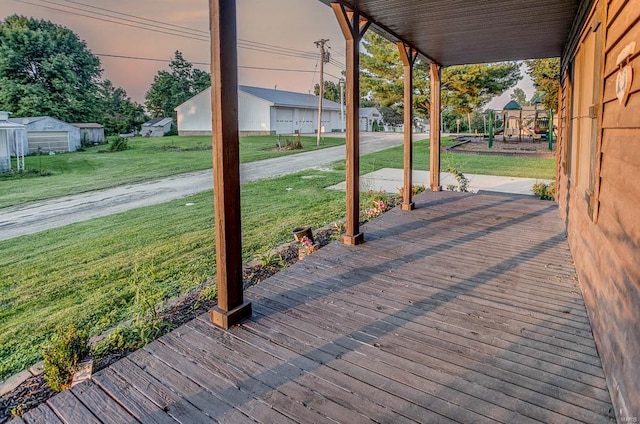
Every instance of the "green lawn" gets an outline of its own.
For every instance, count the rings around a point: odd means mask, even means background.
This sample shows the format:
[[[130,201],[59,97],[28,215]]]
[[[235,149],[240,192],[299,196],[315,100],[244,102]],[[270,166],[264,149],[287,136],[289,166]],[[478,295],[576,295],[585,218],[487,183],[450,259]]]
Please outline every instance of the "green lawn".
[[[0,380],[40,360],[40,345],[57,325],[75,322],[96,334],[128,318],[135,290],[136,269],[151,273],[155,292],[166,299],[198,287],[215,275],[215,252],[212,193],[203,193],[191,197],[51,230],[6,241],[0,242],[2,278],[0,282]],[[344,193],[323,189],[344,179],[344,173],[336,171],[310,171],[242,186],[243,254],[247,261],[275,246],[292,239],[291,229],[303,225],[322,226],[342,217],[344,213]]]
[[[40,359],[40,346],[57,325],[74,322],[96,334],[130,317],[139,274],[145,271],[153,282],[154,295],[170,298],[198,287],[215,275],[215,262],[212,194],[207,192],[191,197],[106,217],[0,242],[0,267],[2,274],[0,281],[0,380]],[[344,216],[344,193],[323,189],[344,180],[343,163],[337,163],[334,170],[305,172],[248,184],[242,186],[243,252],[246,261],[291,238],[291,229],[301,225],[321,226]],[[465,173],[482,173],[549,178],[553,176],[553,160],[456,155],[454,165]],[[363,173],[386,167],[402,167],[402,147],[364,156],[361,161]],[[169,151],[164,158],[167,167],[179,169],[187,159],[205,162],[199,150],[183,152]],[[139,150],[150,149],[144,154],[133,150],[127,153],[147,162],[146,156],[165,155],[156,147],[145,145],[150,140],[134,140]],[[425,170],[429,161],[426,141],[416,142],[415,166]],[[92,150],[75,155],[59,155],[42,158],[52,160],[90,155],[112,161],[111,154],[99,154]],[[35,182],[46,183],[48,177],[19,181],[30,186]],[[157,163],[155,172],[163,174],[161,157],[148,160]],[[61,175],[71,174],[72,162],[66,162],[69,169]],[[443,155],[443,168],[447,167],[448,155]],[[108,171],[100,168],[95,179]],[[198,145],[197,139],[190,139],[192,148]],[[253,145],[255,158],[262,153]],[[89,169],[83,169],[79,174],[90,175]],[[7,193],[9,201],[16,195]]]
[[[86,151],[53,155],[31,155],[26,157],[26,169],[35,171],[52,173],[45,177],[14,179],[0,176],[0,207],[53,198],[71,194],[113,187],[198,170],[211,169],[212,163],[211,136],[174,137],[144,138],[138,137],[129,140],[130,150],[118,152],[105,152],[109,147],[105,145],[87,148]],[[275,150],[277,136],[254,136],[240,138],[240,154],[241,162],[248,162],[286,155],[300,153],[300,150]],[[321,146],[316,147],[316,137],[300,137],[305,151],[345,144],[343,138],[324,137]]]
[[[518,157],[487,156],[441,153],[441,170],[445,172],[449,165],[466,174],[478,174],[545,179],[553,179],[555,175],[555,159],[526,158]],[[401,146],[363,156],[360,161],[361,175],[383,168],[403,168],[403,148]],[[430,161],[429,140],[422,140],[414,142],[414,169],[421,170],[428,170]],[[446,147],[453,144],[451,138],[444,137],[441,144]],[[336,165],[336,169],[344,170],[345,166],[343,161]]]

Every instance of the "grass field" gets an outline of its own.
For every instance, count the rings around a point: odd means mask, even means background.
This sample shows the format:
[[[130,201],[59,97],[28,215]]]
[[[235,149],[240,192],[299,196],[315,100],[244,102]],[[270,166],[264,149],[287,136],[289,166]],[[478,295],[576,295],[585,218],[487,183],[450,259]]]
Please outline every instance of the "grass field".
[[[0,380],[18,371],[40,359],[40,346],[57,325],[74,322],[96,334],[130,317],[133,299],[141,272],[152,281],[154,295],[166,299],[198,287],[215,276],[215,261],[212,196],[210,191],[191,197],[0,242],[0,267],[2,274],[0,281]],[[344,193],[323,189],[344,180],[344,163],[337,163],[334,170],[305,172],[244,185],[242,189],[243,251],[244,259],[249,260],[275,246],[291,239],[291,229],[301,225],[312,225],[315,229],[344,216]],[[523,159],[456,155],[454,165],[464,173],[485,173],[542,178],[552,178],[554,161],[546,159]],[[384,167],[402,167],[402,148],[396,148],[361,157],[362,174]],[[416,142],[415,163],[417,169],[425,169],[429,161],[426,141]],[[177,163],[187,160],[186,156],[177,157],[168,154],[166,167],[180,167]],[[31,180],[14,180],[18,191],[21,183],[44,182],[49,178],[38,178]],[[154,155],[158,146],[150,148],[143,157]],[[163,169],[161,159],[157,160],[157,173]],[[447,166],[448,157],[443,155],[443,169]],[[93,173],[99,175],[106,171],[99,169]],[[102,157],[100,153],[82,152]],[[192,147],[197,146],[198,141],[192,140]],[[67,155],[55,155],[52,160]],[[91,174],[86,168],[82,175]]]
[[[549,159],[514,157],[487,156],[441,153],[441,170],[445,171],[450,166],[466,174],[478,174],[545,179],[553,179],[555,175],[555,159]],[[403,168],[403,149],[401,146],[363,156],[360,161],[361,175],[383,168]],[[428,170],[430,161],[429,140],[422,140],[414,142],[414,169],[421,170]],[[446,147],[452,144],[452,138],[444,137],[441,144]],[[345,164],[342,162],[334,167],[341,170],[345,169]]]
[[[107,152],[108,145],[89,147],[85,151],[53,155],[30,155],[25,158],[27,170],[52,174],[45,177],[15,179],[6,177],[0,177],[0,207],[53,198],[88,191],[113,187],[198,170],[211,169],[212,163],[211,136],[143,138],[139,137],[130,139],[128,150],[117,152]],[[248,162],[298,153],[302,150],[276,150],[277,136],[254,136],[240,138],[240,162]],[[323,138],[321,146],[317,148],[315,137],[300,137],[305,151],[309,151],[344,144],[344,138]]]
[[[0,283],[0,380],[39,360],[41,344],[57,325],[74,322],[96,334],[128,318],[135,290],[136,270],[142,270],[151,276],[156,296],[169,298],[198,287],[215,275],[215,260],[212,193],[202,194],[156,206],[144,208],[1,242],[0,268],[2,272]],[[311,171],[242,186],[243,256],[247,261],[275,246],[292,239],[291,229],[303,225],[322,226],[341,217],[344,212],[344,193],[322,189],[343,180],[343,173],[335,171]]]

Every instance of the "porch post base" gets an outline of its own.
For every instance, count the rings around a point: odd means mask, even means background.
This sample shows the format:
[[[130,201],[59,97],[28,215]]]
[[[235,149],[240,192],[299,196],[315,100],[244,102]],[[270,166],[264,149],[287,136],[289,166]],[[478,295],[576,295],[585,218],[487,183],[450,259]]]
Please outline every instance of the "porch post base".
[[[359,245],[364,243],[364,235],[362,232],[352,236],[350,235],[343,235],[341,238],[343,244],[351,246]]]
[[[400,205],[402,211],[410,211],[415,209],[415,203],[413,202],[409,203],[402,203],[401,206]]]
[[[442,191],[442,186],[432,186],[431,188],[432,192],[438,192]]]
[[[232,326],[250,317],[252,312],[251,302],[246,302],[230,311],[223,311],[215,305],[209,312],[210,320],[215,325],[226,330]]]

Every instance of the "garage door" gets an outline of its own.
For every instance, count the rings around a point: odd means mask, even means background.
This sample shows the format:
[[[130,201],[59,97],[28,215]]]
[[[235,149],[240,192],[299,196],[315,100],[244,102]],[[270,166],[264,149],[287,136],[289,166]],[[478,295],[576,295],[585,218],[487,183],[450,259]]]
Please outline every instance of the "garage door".
[[[276,111],[276,134],[294,134],[293,109],[280,109],[279,107]]]
[[[69,147],[68,132],[63,131],[57,132],[42,131],[40,132],[28,132],[27,136],[28,140],[29,152],[34,153],[39,151],[44,152],[48,152],[52,151],[57,152],[65,152],[69,151]]]

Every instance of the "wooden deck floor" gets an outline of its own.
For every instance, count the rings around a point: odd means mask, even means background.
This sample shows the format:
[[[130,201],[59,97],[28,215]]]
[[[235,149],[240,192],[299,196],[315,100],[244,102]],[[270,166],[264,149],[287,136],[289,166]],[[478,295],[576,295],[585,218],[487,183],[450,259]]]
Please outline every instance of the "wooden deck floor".
[[[93,380],[55,397],[22,418],[25,422],[70,423],[208,423],[213,422],[308,423],[415,422],[426,423],[601,423],[613,421],[610,399],[556,205],[520,196],[443,193],[425,193],[416,199],[418,209],[411,212],[392,211],[365,226],[366,245],[348,248],[336,242],[246,292],[255,309],[251,320],[227,332],[214,328],[203,315],[94,376]]]

